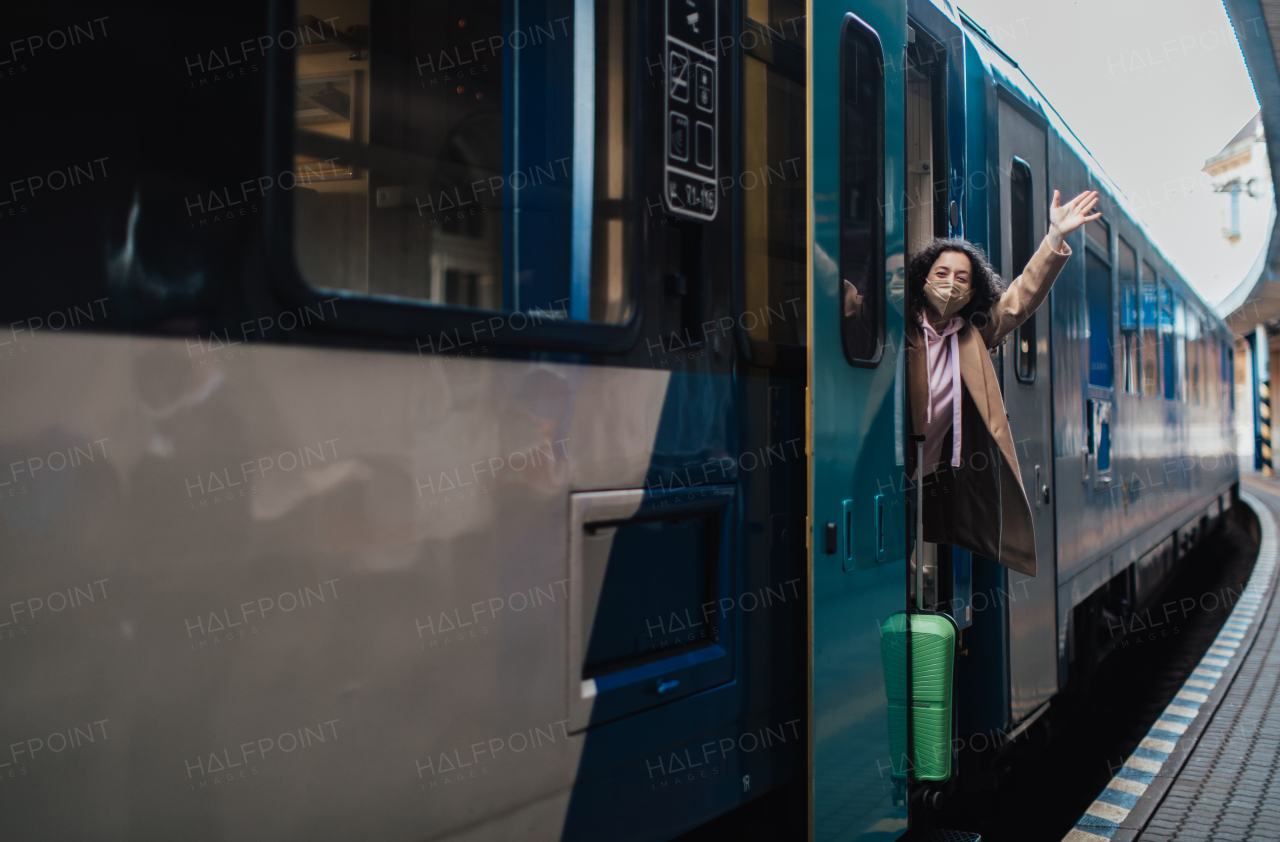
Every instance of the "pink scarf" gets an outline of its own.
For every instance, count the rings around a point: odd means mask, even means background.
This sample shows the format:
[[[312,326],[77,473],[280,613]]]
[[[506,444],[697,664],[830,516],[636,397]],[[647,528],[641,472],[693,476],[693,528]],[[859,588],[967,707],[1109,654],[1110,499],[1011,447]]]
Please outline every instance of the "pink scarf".
[[[961,378],[959,357],[958,332],[964,325],[964,321],[959,317],[952,318],[940,335],[921,311],[918,317],[926,345],[927,377],[929,396],[926,406],[926,427],[932,423],[935,404],[941,407],[949,398],[952,408],[952,420],[953,444],[950,464],[955,468],[961,465]],[[926,441],[926,453],[941,444]],[[934,430],[935,437],[945,435],[945,430]]]

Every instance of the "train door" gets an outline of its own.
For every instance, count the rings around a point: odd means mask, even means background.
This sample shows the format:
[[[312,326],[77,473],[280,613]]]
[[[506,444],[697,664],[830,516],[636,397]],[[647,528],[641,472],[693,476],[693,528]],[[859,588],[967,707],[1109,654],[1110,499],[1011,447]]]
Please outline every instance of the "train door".
[[[1034,521],[1039,573],[1034,579],[1009,570],[1007,580],[1009,632],[1008,643],[1011,722],[1016,723],[1036,712],[1058,689],[1056,649],[1056,575],[1054,506],[1051,494],[1053,483],[1050,341],[1050,298],[1010,338],[1003,357],[1006,408]],[[1046,183],[1046,135],[1043,123],[1003,95],[999,96],[1000,264],[1003,276],[1010,280],[1022,272],[1047,230],[1047,210],[1051,194]]]
[[[881,623],[904,608],[906,515],[902,504],[903,444],[901,402],[903,216],[901,205],[885,199],[903,191],[903,77],[899,69],[906,36],[905,5],[893,0],[812,0],[808,20],[810,99],[808,113],[811,160],[808,215],[812,245],[809,269],[809,400],[811,617],[810,634],[810,837],[820,840],[900,833],[906,829],[906,808],[896,796],[895,761],[890,752],[890,729],[904,727],[890,713],[881,658]]]
[[[962,40],[959,27],[929,0],[909,0],[907,42],[900,72],[904,74],[905,147],[904,199],[906,262],[935,238],[963,236],[959,208],[963,195],[964,139],[963,128],[962,59],[955,48]],[[968,551],[924,542],[922,554],[923,606],[950,614],[962,632],[972,624],[971,597],[971,557]]]

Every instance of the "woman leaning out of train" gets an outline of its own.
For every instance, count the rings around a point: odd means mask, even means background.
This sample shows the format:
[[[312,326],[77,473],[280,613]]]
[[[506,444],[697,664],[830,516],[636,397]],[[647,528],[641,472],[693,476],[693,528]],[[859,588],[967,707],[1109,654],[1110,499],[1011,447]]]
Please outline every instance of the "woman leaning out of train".
[[[1054,190],[1047,235],[1023,271],[1007,288],[978,246],[959,238],[936,239],[912,257],[907,270],[907,338],[908,394],[912,432],[923,437],[923,540],[963,547],[1029,576],[1036,576],[1036,554],[1032,514],[1022,483],[1015,445],[1010,430],[998,379],[989,352],[1036,311],[1072,252],[1063,238],[1101,214],[1089,214],[1098,202],[1097,191],[1086,191],[1063,205]],[[908,449],[908,473],[915,477],[915,445]]]

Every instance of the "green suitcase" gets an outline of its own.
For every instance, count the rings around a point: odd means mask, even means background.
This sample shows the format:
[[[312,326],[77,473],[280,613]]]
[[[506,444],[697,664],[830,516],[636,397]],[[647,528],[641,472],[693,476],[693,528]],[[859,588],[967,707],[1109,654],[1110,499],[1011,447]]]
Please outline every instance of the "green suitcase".
[[[900,613],[889,617],[881,626],[881,650],[889,709],[889,731],[894,777],[903,778],[909,768],[913,770],[912,781],[944,781],[950,778],[953,713],[953,686],[957,631],[954,621],[945,614],[913,614],[911,618],[912,640],[912,731],[914,752],[907,758],[907,697],[906,614]]]

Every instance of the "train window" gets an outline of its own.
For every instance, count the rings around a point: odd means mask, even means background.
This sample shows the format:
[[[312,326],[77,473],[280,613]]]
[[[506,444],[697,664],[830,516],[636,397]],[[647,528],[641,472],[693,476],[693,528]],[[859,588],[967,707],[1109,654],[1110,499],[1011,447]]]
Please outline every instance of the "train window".
[[[1121,360],[1122,368],[1121,379],[1124,391],[1131,394],[1140,394],[1140,360],[1138,310],[1137,261],[1135,250],[1122,238],[1118,238],[1118,251],[1120,298]]]
[[[912,33],[904,53],[905,89],[905,146],[906,166],[903,202],[905,221],[907,259],[927,246],[936,235],[945,235],[948,229],[946,214],[946,144],[944,128],[947,47],[931,38],[924,29],[911,22],[907,25]]]
[[[854,365],[878,364],[883,346],[885,269],[884,242],[884,61],[878,35],[854,15],[846,14],[841,34],[840,187],[840,273],[843,299],[841,311],[842,341],[847,359]]]
[[[1010,277],[1015,277],[1022,272],[1030,261],[1036,245],[1033,217],[1032,190],[1032,175],[1029,164],[1014,157],[1011,167],[1010,176],[1010,212],[1011,258]],[[1020,382],[1029,383],[1035,380],[1037,355],[1036,316],[1034,312],[1018,329],[1015,348],[1015,369],[1017,378]]]
[[[1215,391],[1217,383],[1216,354],[1216,347],[1208,335],[1209,326],[1207,322],[1202,325],[1202,333],[1200,342],[1202,363],[1202,386],[1203,390],[1202,403],[1211,406],[1215,405]]]
[[[1178,393],[1177,382],[1177,372],[1174,331],[1174,294],[1167,281],[1161,281],[1159,288],[1159,323],[1161,358],[1161,376],[1163,387],[1163,394],[1166,399],[1175,399]]]
[[[1187,318],[1186,305],[1181,295],[1175,292],[1171,292],[1174,309],[1173,343],[1174,347],[1174,362],[1175,366],[1174,377],[1176,383],[1175,398],[1184,402],[1188,399],[1187,380]]]
[[[294,256],[302,274],[315,288],[430,305],[519,312],[542,319],[623,322],[631,315],[627,208],[631,206],[629,67],[625,29],[629,0],[598,0],[595,4],[554,0],[526,10],[520,0],[404,4],[380,0],[299,0],[300,32],[295,68]]]
[[[1222,387],[1225,393],[1224,404],[1235,410],[1235,388],[1234,348],[1224,342],[1222,346]]]
[[[583,665],[583,678],[593,678],[644,661],[715,643],[717,635],[705,628],[690,642],[680,635],[654,636],[652,617],[690,610],[696,615],[698,606],[713,604],[716,597],[719,522],[710,514],[678,520],[629,522],[614,526],[615,532]]]
[[[1141,377],[1142,395],[1156,397],[1160,396],[1160,371],[1158,321],[1158,298],[1155,272],[1149,263],[1144,260],[1141,264],[1140,293],[1140,319],[1141,341],[1140,357],[1142,369]]]
[[[784,0],[755,0],[748,4],[743,44],[743,173],[735,187],[740,192],[743,217],[743,268],[746,311],[784,314],[759,320],[745,330],[752,340],[802,345],[806,342],[806,291],[808,260],[806,220],[806,118],[804,29],[773,22],[799,20],[804,14],[803,4]]]
[[[1210,327],[1207,323],[1204,328],[1203,343],[1205,358],[1206,402],[1211,406],[1216,406],[1220,404],[1221,376],[1220,344],[1214,340]]]
[[[1235,409],[1235,348],[1225,341],[1222,345],[1222,394],[1223,392],[1222,405]]]
[[[1098,219],[1085,225],[1085,229],[1088,240],[1098,247],[1109,260],[1111,255],[1110,238],[1110,227],[1105,219]]]
[[[1210,378],[1209,351],[1207,343],[1207,322],[1197,316],[1196,363],[1196,399],[1199,404],[1209,404],[1209,386]]]
[[[1209,326],[1206,318],[1202,319],[1198,327],[1197,353],[1199,368],[1199,397],[1200,403],[1208,405],[1212,403],[1210,397],[1213,369],[1211,363],[1211,354],[1208,333]]]
[[[1201,347],[1199,325],[1199,318],[1192,307],[1185,305],[1186,313],[1185,320],[1186,324],[1187,386],[1187,393],[1184,399],[1190,403],[1201,404],[1201,394],[1201,366],[1200,351]]]
[[[1112,288],[1110,267],[1094,253],[1086,252],[1085,261],[1089,362],[1088,384],[1108,388],[1113,388],[1113,369],[1111,353],[1112,333]]]

